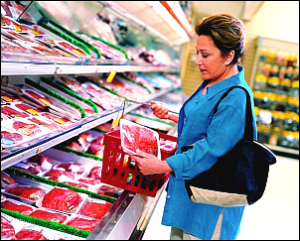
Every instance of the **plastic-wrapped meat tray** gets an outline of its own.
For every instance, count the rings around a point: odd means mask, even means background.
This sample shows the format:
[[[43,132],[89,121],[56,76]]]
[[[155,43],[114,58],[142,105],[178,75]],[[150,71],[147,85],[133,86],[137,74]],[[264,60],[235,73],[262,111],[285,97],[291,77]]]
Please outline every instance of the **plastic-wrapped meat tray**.
[[[77,213],[77,212],[81,207],[87,198],[87,195],[79,193],[76,192],[70,189],[64,188],[60,188],[54,187],[51,191],[46,194],[43,199],[39,200],[36,204],[39,208],[40,207],[46,208],[61,212],[70,214],[71,213]]]
[[[8,174],[4,172],[1,172],[1,189],[4,189],[10,186],[15,185],[17,184],[15,180]]]
[[[3,208],[9,210],[18,212],[22,214],[28,215],[32,213],[32,212],[36,210],[37,209],[32,206],[12,199],[7,198],[5,201],[1,202],[1,208]]]
[[[101,220],[112,206],[113,204],[109,202],[103,200],[95,199],[91,199],[89,198],[84,204],[80,210],[79,210],[78,214],[81,215],[96,219]]]
[[[84,216],[75,214],[73,215],[72,215],[66,220],[64,224],[72,227],[87,231],[92,232],[96,226],[97,226],[100,221],[100,220],[92,218],[91,218]]]
[[[68,215],[57,212],[48,209],[42,208],[38,208],[40,209],[37,209],[28,216],[31,216],[40,219],[51,221],[59,223],[64,223],[67,219],[69,217]]]
[[[5,123],[3,123],[6,121],[4,121],[2,122],[1,123],[1,147],[5,148],[9,148],[17,146],[27,142],[30,141],[30,138],[15,131],[13,131],[4,127]]]

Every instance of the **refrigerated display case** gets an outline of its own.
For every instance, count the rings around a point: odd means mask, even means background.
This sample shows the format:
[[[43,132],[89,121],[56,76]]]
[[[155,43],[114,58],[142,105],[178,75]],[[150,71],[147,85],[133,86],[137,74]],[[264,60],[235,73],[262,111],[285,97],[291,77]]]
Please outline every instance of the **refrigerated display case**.
[[[253,90],[255,109],[257,120],[258,137],[260,142],[264,143],[269,146],[272,150],[290,155],[299,156],[299,44],[295,43],[277,40],[264,37],[258,37],[257,42],[257,48],[251,78],[251,86]]]
[[[187,33],[189,26],[181,19],[182,23],[166,20],[166,14],[170,13],[162,6],[149,2],[67,2],[20,2],[8,1],[11,5],[2,6],[6,11],[12,13],[10,22],[2,18],[1,38],[4,51],[1,51],[1,83],[3,87],[14,86],[14,91],[25,86],[34,90],[43,90],[45,95],[49,98],[58,98],[76,107],[77,105],[92,109],[94,105],[75,94],[70,90],[64,93],[66,87],[58,84],[49,86],[42,78],[55,82],[55,78],[62,76],[73,78],[84,76],[92,76],[98,78],[114,77],[115,73],[140,73],[145,74],[152,73],[159,74],[170,80],[170,86],[157,86],[144,97],[143,102],[156,99],[181,87],[178,61],[171,61],[178,53],[179,46],[190,39]],[[22,185],[30,184],[49,188],[58,187],[79,191],[80,195],[89,195],[99,200],[109,200],[113,205],[92,232],[79,232],[78,236],[70,236],[71,228],[65,228],[70,231],[59,233],[57,237],[63,238],[63,233],[70,239],[110,239],[114,240],[123,239],[140,239],[145,230],[148,219],[164,187],[165,182],[158,191],[155,198],[124,190],[115,197],[109,197],[88,190],[84,191],[83,186],[73,186],[69,183],[51,180],[43,177],[40,172],[33,173],[24,172],[24,165],[29,170],[38,170],[33,167],[28,168],[23,162],[43,154],[67,163],[73,160],[84,163],[101,161],[101,157],[82,153],[62,148],[60,144],[89,131],[98,126],[112,121],[117,115],[118,107],[110,110],[98,111],[89,116],[82,114],[80,119],[63,128],[59,128],[37,138],[30,140],[30,142],[4,148],[1,141],[1,172],[6,171]],[[51,31],[48,36],[55,37],[55,27],[61,31],[56,34],[54,43],[68,44],[75,50],[81,47],[81,43],[86,43],[88,47],[82,49],[87,53],[81,57],[66,51],[62,53],[58,44],[53,47],[60,56],[53,56],[50,50],[36,52],[26,44],[27,53],[22,52],[20,40],[10,43],[5,42],[10,35],[7,28],[9,24],[24,30],[34,27],[31,31]],[[131,59],[127,59],[125,63],[106,59],[100,59],[97,50],[80,38],[75,36],[78,31],[93,35],[98,42],[100,37],[102,43],[121,51],[126,48],[126,53],[131,53]],[[142,50],[141,61],[134,54],[133,47],[119,46],[117,41],[113,42],[110,32],[124,29],[124,22],[129,31],[138,32],[143,30],[142,42],[147,46]],[[3,213],[12,219],[34,224],[34,219],[29,219],[21,214],[1,209]],[[100,24],[100,20],[111,17],[118,20],[123,19],[117,27],[108,29],[107,19]],[[49,227],[57,231],[63,230],[61,226],[39,221],[40,227]],[[130,104],[124,109],[125,114],[137,109],[141,104]],[[159,62],[153,60],[154,55],[160,50],[158,56],[164,56]],[[98,35],[100,28],[105,29],[102,36]],[[51,40],[44,37],[39,40],[46,42]],[[149,51],[152,42],[155,49]],[[71,40],[67,37],[71,36],[76,40]],[[52,28],[46,26],[50,22]],[[42,11],[35,9],[40,7]],[[154,22],[160,22],[159,26]],[[171,54],[171,58],[166,55]],[[165,52],[161,53],[163,48]]]

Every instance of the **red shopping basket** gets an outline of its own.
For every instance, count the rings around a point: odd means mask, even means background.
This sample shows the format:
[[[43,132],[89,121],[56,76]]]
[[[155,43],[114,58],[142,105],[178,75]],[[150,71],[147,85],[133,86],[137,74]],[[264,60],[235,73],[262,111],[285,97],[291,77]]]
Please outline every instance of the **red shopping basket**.
[[[146,176],[141,173],[137,165],[131,159],[128,154],[124,153],[122,147],[121,148],[120,129],[104,134],[104,144],[105,146],[103,158],[103,163],[101,181],[105,183],[119,187],[132,192],[143,194],[148,196],[155,197],[156,193],[169,178],[169,173],[165,174],[148,175]],[[169,151],[161,150],[161,159],[164,160],[175,153],[176,149],[175,147],[173,150]],[[173,142],[177,142],[177,138],[169,135],[158,132],[160,139],[169,140]]]

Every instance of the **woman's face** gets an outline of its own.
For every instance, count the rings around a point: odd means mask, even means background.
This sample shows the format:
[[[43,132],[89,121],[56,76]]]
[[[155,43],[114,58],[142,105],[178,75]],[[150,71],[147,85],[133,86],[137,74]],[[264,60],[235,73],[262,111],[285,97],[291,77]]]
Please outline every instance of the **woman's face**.
[[[195,63],[199,68],[201,72],[203,80],[211,80],[215,81],[221,79],[226,70],[226,63],[229,61],[225,59],[227,58],[222,57],[221,52],[216,46],[211,38],[211,37],[204,35],[200,35],[197,39],[196,49],[197,51],[197,57]]]

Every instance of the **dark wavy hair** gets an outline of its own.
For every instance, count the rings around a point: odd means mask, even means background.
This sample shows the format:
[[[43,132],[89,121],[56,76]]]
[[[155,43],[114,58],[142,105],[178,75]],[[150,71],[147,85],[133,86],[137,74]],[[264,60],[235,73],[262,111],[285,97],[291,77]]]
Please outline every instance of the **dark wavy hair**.
[[[243,24],[241,20],[229,14],[217,14],[204,18],[196,24],[195,28],[195,32],[196,32],[198,36],[205,35],[211,37],[214,42],[215,46],[221,51],[223,58],[232,50],[234,50],[235,54],[234,58],[230,64],[237,64],[239,60],[243,55],[245,50],[245,37],[244,28]]]

